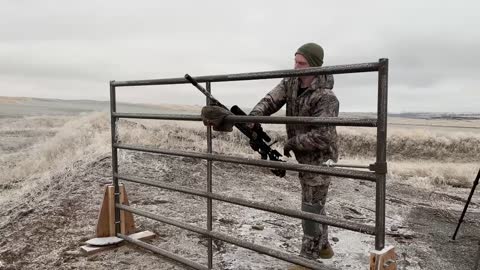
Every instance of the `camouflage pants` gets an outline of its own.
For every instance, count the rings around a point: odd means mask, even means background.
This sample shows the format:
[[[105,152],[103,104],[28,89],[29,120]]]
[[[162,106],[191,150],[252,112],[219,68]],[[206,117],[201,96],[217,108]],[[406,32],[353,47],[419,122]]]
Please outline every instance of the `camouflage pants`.
[[[325,215],[325,205],[331,177],[322,175],[309,173],[300,173],[299,176],[302,189],[302,211],[318,214]],[[321,248],[328,246],[328,225],[322,225],[313,221],[303,220],[302,222],[302,226],[304,234],[302,240],[301,255],[305,257],[316,259]]]

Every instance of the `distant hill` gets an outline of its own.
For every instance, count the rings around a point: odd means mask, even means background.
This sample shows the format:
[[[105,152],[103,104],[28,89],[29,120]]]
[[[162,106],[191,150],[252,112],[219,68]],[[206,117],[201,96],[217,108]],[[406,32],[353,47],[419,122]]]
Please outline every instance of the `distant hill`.
[[[13,117],[33,115],[72,115],[84,112],[105,111],[110,111],[110,101],[84,100],[69,100],[41,98],[23,97],[4,97],[0,96],[0,117]],[[138,113],[161,113],[184,114],[199,114],[203,105],[160,104],[151,104],[127,103],[119,102],[117,105],[117,111],[121,112]],[[480,120],[480,114],[468,113],[457,114],[453,113],[408,112],[404,113],[389,113],[390,117],[400,118],[434,120],[434,119],[455,120]],[[341,112],[340,116],[346,117],[363,118],[376,118],[376,113],[372,112]],[[285,115],[285,110],[281,110],[274,115]],[[244,111],[249,112],[252,108],[242,108]]]
[[[110,101],[82,100],[70,100],[52,99],[36,98],[14,97],[0,97],[0,117],[17,117],[24,116],[47,115],[73,115],[86,112],[105,111],[110,111]],[[189,105],[181,105],[163,104],[159,105],[127,103],[119,102],[117,105],[117,112],[142,113],[160,113],[197,114],[201,111],[201,106]]]
[[[480,120],[480,114],[476,113],[436,113],[422,112],[416,113],[412,112],[409,112],[405,113],[392,113],[388,115],[398,117],[404,118],[423,119],[444,119],[449,120],[447,119],[454,120]]]

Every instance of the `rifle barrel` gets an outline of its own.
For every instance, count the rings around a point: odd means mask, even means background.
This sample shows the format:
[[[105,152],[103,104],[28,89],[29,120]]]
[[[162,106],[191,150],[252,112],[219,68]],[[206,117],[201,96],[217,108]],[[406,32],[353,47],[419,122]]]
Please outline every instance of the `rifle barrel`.
[[[185,79],[186,79],[192,84],[208,98],[214,103],[215,103],[219,106],[228,110],[228,108],[217,100],[215,97],[204,88],[200,85],[199,85],[197,81],[190,76],[189,74],[185,74]]]

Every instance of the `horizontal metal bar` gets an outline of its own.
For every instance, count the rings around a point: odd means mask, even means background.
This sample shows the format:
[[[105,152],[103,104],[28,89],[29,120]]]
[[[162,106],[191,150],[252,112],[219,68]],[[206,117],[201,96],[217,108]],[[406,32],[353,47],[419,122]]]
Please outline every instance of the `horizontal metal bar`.
[[[370,166],[368,165],[363,165],[349,164],[345,164],[339,163],[341,164],[336,164],[328,165],[328,167],[346,168],[353,168],[366,169],[370,169]]]
[[[202,121],[202,119],[200,115],[186,115],[164,114],[154,114],[132,113],[113,113],[112,116],[118,118],[128,118],[143,119],[147,119],[168,120],[189,121]]]
[[[277,258],[286,261],[314,269],[324,269],[335,270],[335,268],[303,258],[299,256],[290,254],[246,241],[218,232],[210,231],[185,223],[157,215],[133,208],[132,207],[120,204],[116,204],[116,207],[129,212],[145,217],[171,225],[207,236],[232,244],[251,250]]]
[[[203,197],[217,200],[243,206],[265,211],[279,214],[291,217],[314,221],[322,224],[372,235],[375,235],[375,227],[368,225],[351,222],[330,217],[281,207],[273,206],[269,204],[239,198],[231,197],[219,194],[206,192],[164,183],[156,181],[156,182],[141,178],[122,175],[115,175],[120,179],[127,181],[156,187],[165,189]]]
[[[215,154],[192,152],[174,150],[158,149],[147,147],[142,147],[133,145],[115,144],[113,146],[119,149],[123,149],[130,150],[153,153],[177,156],[189,157],[217,161],[249,165],[272,168],[315,173],[333,176],[351,178],[373,181],[376,181],[376,174],[372,172],[325,167],[320,166],[273,161],[262,160],[247,158],[241,158]]]
[[[126,240],[126,241],[139,246],[146,249],[163,256],[179,262],[189,266],[195,269],[206,270],[209,268],[202,265],[182,257],[176,255],[165,250],[139,240],[130,237],[126,235],[121,234],[117,234],[117,237]]]
[[[224,121],[230,122],[241,123],[255,123],[286,124],[299,124],[322,125],[349,126],[355,126],[376,127],[377,123],[376,119],[347,118],[337,117],[305,117],[283,116],[246,116],[230,115],[226,117],[225,116]]]
[[[376,127],[377,123],[376,119],[349,118],[331,117],[310,117],[278,116],[279,117],[271,116],[246,116],[230,115],[224,118],[224,121],[239,123],[258,123],[281,124],[299,124],[322,125],[351,126],[355,126]],[[119,118],[127,118],[150,119],[169,120],[192,121],[201,121],[202,119],[200,115],[184,115],[162,114],[153,114],[131,113],[113,113],[112,116]]]
[[[379,62],[372,62],[370,63],[365,63],[345,65],[341,65],[320,67],[316,67],[305,69],[296,70],[292,69],[286,70],[269,71],[234,74],[216,75],[193,77],[198,82],[216,82],[231,81],[252,80],[267,79],[291,77],[322,74],[334,74],[353,73],[378,71],[379,67]],[[125,86],[160,85],[173,84],[180,84],[191,83],[183,77],[178,78],[157,79],[143,80],[119,81],[112,81],[111,85],[118,87]]]

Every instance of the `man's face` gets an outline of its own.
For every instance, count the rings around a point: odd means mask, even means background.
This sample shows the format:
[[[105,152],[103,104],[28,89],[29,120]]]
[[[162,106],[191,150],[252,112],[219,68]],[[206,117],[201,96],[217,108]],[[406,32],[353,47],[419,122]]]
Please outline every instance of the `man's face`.
[[[310,66],[307,60],[304,56],[300,54],[296,54],[295,57],[295,64],[294,69],[302,69],[310,67]]]

